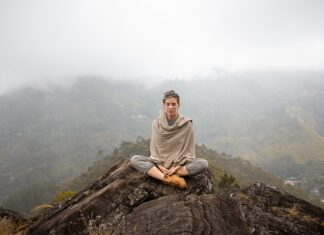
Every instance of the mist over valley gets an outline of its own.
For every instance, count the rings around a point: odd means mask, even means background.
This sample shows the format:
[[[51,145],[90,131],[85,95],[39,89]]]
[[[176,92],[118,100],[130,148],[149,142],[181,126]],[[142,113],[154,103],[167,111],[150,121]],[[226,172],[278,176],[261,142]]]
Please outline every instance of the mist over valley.
[[[272,173],[314,195],[324,198],[324,137],[323,104],[324,72],[255,71],[233,74],[227,74],[212,78],[204,78],[193,80],[170,80],[151,87],[132,81],[112,81],[91,77],[83,77],[67,87],[53,86],[42,89],[30,87],[21,88],[0,96],[0,175],[0,201],[5,201],[20,190],[45,182],[51,182],[56,186],[81,174],[97,160],[111,153],[124,141],[134,141],[139,137],[150,138],[152,120],[159,115],[161,107],[161,98],[164,91],[174,89],[181,95],[180,112],[193,119],[196,142],[214,149],[219,153],[225,152],[235,158],[240,157],[260,166]]]

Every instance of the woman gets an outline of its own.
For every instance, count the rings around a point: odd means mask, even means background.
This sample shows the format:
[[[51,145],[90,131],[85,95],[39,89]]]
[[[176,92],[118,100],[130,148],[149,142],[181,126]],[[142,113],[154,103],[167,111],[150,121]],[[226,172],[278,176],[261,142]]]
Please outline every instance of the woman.
[[[193,175],[199,174],[208,168],[208,163],[205,159],[195,158],[195,144],[192,126],[192,119],[182,116],[178,111],[180,103],[180,96],[172,90],[171,90],[164,93],[163,102],[163,111],[160,117],[154,120],[152,124],[152,135],[150,145],[151,157],[136,155],[131,158],[131,163],[135,169],[161,181],[169,185],[175,186],[182,189],[187,188],[187,184],[182,176]]]

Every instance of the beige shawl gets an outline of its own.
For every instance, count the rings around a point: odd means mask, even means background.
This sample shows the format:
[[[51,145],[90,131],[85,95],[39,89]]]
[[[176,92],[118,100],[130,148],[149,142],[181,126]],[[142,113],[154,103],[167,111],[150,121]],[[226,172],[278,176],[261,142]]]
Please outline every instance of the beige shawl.
[[[189,160],[195,158],[195,144],[192,126],[192,120],[179,114],[175,122],[172,126],[168,126],[167,118],[165,113],[162,113],[161,117],[154,120],[152,124],[152,135],[150,145],[151,158],[158,164],[160,164],[167,168],[179,165],[183,165]]]

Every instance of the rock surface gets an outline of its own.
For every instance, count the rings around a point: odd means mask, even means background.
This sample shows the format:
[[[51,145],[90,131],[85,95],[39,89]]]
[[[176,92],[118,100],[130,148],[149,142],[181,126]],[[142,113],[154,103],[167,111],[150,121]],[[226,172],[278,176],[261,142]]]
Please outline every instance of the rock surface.
[[[187,177],[188,189],[182,190],[167,186],[156,180],[139,173],[130,166],[129,161],[124,161],[119,163],[98,180],[81,191],[77,195],[47,216],[42,218],[28,230],[26,234],[101,234],[141,234],[324,234],[324,210],[292,196],[279,189],[259,183],[242,190],[232,190],[218,194],[213,194],[213,179],[209,171],[194,177]]]
[[[282,190],[272,186],[268,186],[258,182],[247,188],[242,190],[234,196],[238,202],[238,203],[242,217],[246,223],[250,227],[250,231],[254,234],[324,234],[324,210],[305,201],[297,198],[287,193]]]
[[[194,194],[199,195],[213,192],[212,176],[208,171],[195,177],[189,177],[186,179],[188,186],[187,190],[182,190],[167,186],[159,181],[144,175],[131,167],[129,161],[122,161],[111,169],[103,176],[94,183],[88,186],[50,215],[43,218],[35,225],[29,229],[28,234],[89,234],[89,230],[96,225],[103,223],[107,225],[105,229],[109,234],[114,232],[121,221],[139,205],[143,202],[153,200],[171,194],[178,194],[185,195]]]

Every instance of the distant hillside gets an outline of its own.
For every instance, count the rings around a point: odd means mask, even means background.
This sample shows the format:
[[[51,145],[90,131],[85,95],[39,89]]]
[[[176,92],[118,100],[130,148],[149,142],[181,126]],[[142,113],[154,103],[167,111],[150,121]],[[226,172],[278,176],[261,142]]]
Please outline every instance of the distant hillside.
[[[320,189],[324,187],[324,143],[323,139],[324,133],[324,92],[324,73],[318,72],[297,72],[253,72],[229,75],[212,79],[199,79],[188,82],[171,82],[163,87],[174,87],[184,98],[182,109],[184,113],[193,118],[197,142],[202,143],[221,152],[225,152],[235,157],[239,156],[252,162],[256,163],[271,172],[285,179],[293,179],[307,191],[319,195],[324,199],[324,195]]]
[[[195,136],[198,143],[228,154],[250,160],[284,179],[293,179],[306,190],[324,198],[324,153],[323,149],[324,121],[324,73],[316,72],[247,72],[239,74],[229,74],[215,78],[201,78],[190,81],[168,81],[150,89],[141,84],[108,81],[97,78],[83,78],[68,87],[50,87],[46,90],[27,88],[0,96],[0,201],[17,190],[46,181],[52,181],[59,184],[75,177],[85,171],[96,160],[110,153],[123,141],[134,141],[138,135],[149,139],[152,119],[158,115],[161,107],[161,97],[164,90],[175,89],[181,96],[180,112],[194,119]]]
[[[28,88],[11,93],[0,97],[0,179],[0,200],[19,189],[45,180],[52,180],[57,183],[78,175],[103,154],[109,153],[123,140],[130,140],[135,138],[139,135],[148,135],[151,117],[138,117],[134,114],[141,111],[145,105],[138,90],[143,89],[137,85],[122,83],[111,83],[101,80],[92,80],[82,79],[71,87],[65,88],[54,88],[44,91]]]

